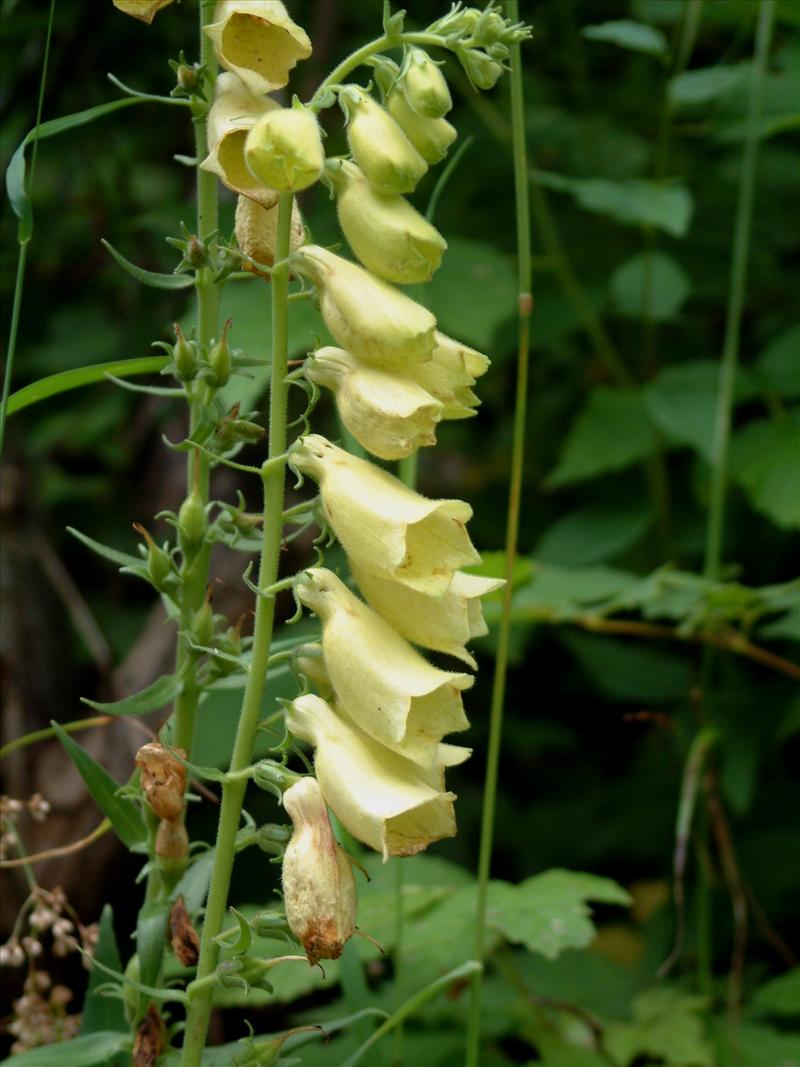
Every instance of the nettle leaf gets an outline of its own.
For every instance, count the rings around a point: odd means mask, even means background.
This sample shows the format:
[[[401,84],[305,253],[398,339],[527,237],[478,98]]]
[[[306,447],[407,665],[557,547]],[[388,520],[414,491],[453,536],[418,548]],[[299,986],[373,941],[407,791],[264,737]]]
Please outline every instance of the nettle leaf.
[[[686,656],[650,642],[634,643],[624,638],[567,630],[558,635],[598,691],[616,701],[637,704],[641,702],[663,703],[684,697],[689,691],[691,684],[691,669]]]
[[[534,554],[540,562],[574,566],[585,566],[601,562],[619,555],[637,543],[650,526],[653,518],[652,510],[645,501],[622,501],[616,505],[606,502],[593,503],[568,513],[549,526],[538,542]]]
[[[770,343],[752,367],[752,372],[761,386],[765,389],[776,393],[785,399],[793,399],[800,396],[800,324],[788,328]]]
[[[714,1061],[713,1049],[705,1034],[705,1023],[701,1013],[709,1008],[706,998],[689,995],[670,988],[657,988],[640,995],[634,1002],[634,1023],[609,1023],[604,1032],[604,1045],[616,1064],[626,1067],[641,1057],[654,1058],[673,1067],[713,1067]]]
[[[535,561],[532,579],[514,595],[512,606],[512,617],[515,621],[542,622],[562,622],[591,611],[599,611],[612,600],[616,600],[638,584],[637,576],[624,571],[602,566],[575,568],[562,567]]]
[[[149,686],[137,693],[115,702],[98,702],[85,698],[81,698],[81,702],[105,714],[119,716],[140,715],[162,707],[171,701],[182,689],[181,679],[174,675],[166,675],[158,679]]]
[[[122,1001],[116,997],[104,995],[99,988],[103,986],[108,986],[109,978],[99,967],[93,967],[90,972],[88,986],[83,1006],[81,1020],[81,1034],[85,1035],[113,1031],[117,1031],[127,1034],[129,1030]],[[99,933],[93,959],[113,971],[122,972],[122,965],[113,926],[113,913],[110,905],[106,904],[103,909],[99,924]]]
[[[614,310],[623,315],[636,318],[650,318],[656,321],[668,321],[676,316],[691,292],[691,284],[685,271],[673,257],[658,251],[652,251],[633,256],[618,267],[613,273],[610,280],[610,291]]]
[[[752,1010],[761,1014],[790,1017],[800,1016],[800,967],[796,967],[788,972],[763,984],[756,990],[750,1005]]]
[[[629,19],[620,19],[584,27],[581,32],[584,37],[590,40],[610,43],[619,47],[660,57],[668,55],[669,47],[665,36],[660,30],[644,23]]]
[[[668,88],[668,100],[675,109],[705,106],[741,91],[748,83],[753,65],[748,61],[734,65],[719,65],[684,72],[671,79]]]
[[[800,1035],[749,1022],[742,1022],[736,1029],[723,1037],[723,1046],[727,1054],[720,1060],[722,1067],[737,1067],[741,1064],[745,1064],[749,1067],[797,1067],[800,1062]]]
[[[131,1040],[129,1034],[105,1031],[80,1036],[72,1040],[43,1046],[17,1054],[13,1057],[14,1067],[92,1067],[109,1064],[117,1054],[131,1050]]]
[[[753,507],[779,526],[789,529],[800,528],[800,411],[794,411],[775,419],[761,419],[752,422],[734,435],[731,448],[731,476],[745,491]]]
[[[623,468],[647,458],[653,454],[657,445],[656,430],[648,414],[643,393],[639,389],[599,387],[592,391],[586,404],[573,422],[556,468],[546,479],[546,484],[551,488],[573,484],[603,474]]]

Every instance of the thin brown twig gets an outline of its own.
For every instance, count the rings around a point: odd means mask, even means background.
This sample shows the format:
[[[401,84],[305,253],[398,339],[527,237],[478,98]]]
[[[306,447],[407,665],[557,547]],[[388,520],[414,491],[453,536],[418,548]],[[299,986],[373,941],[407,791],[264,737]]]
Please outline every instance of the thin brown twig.
[[[101,837],[112,827],[109,819],[104,819],[92,832],[82,839],[67,845],[51,848],[38,853],[29,854],[17,859],[0,861],[0,868],[4,869],[21,867],[53,858],[74,853],[86,847]]]

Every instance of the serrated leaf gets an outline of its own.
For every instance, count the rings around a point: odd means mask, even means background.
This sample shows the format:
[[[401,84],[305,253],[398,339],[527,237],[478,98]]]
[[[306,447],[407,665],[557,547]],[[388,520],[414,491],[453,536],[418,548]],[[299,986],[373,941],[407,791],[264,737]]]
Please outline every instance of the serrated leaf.
[[[119,716],[140,715],[162,707],[173,699],[182,689],[181,679],[174,675],[166,675],[156,680],[149,686],[137,693],[115,702],[98,702],[85,698],[81,698],[81,702],[105,714]]]
[[[653,1058],[674,1067],[713,1067],[714,1059],[712,1048],[705,1034],[705,1025],[700,1013],[708,1008],[705,998],[692,996],[670,988],[657,988],[640,995],[634,1002],[634,1023],[609,1023],[605,1030],[604,1044],[614,1061],[622,1067],[627,1067],[640,1057]]]
[[[789,328],[773,339],[752,367],[753,373],[763,388],[776,393],[784,399],[793,399],[800,396],[800,324]]]
[[[57,723],[51,722],[52,727],[85,783],[92,797],[110,821],[119,838],[129,848],[133,848],[145,839],[145,827],[138,808],[132,800],[117,795],[120,785],[86,750],[75,741]]]
[[[83,1035],[68,1041],[45,1045],[16,1054],[13,1058],[14,1067],[95,1067],[95,1065],[106,1067],[118,1053],[131,1050],[131,1040],[128,1034],[107,1031]]]
[[[657,56],[666,56],[669,51],[667,40],[661,31],[647,24],[629,19],[622,19],[587,26],[582,29],[582,35],[590,40],[610,43],[622,48]]]
[[[749,61],[735,65],[719,65],[684,72],[671,79],[668,88],[668,101],[676,109],[707,105],[737,92],[747,85],[753,65]]]
[[[140,567],[143,563],[142,558],[105,546],[72,527],[66,527],[67,531],[92,551],[104,558],[123,567]]]
[[[532,579],[515,594],[512,604],[512,618],[516,621],[541,622],[561,622],[590,611],[598,611],[611,600],[622,596],[637,585],[639,578],[622,570],[602,566],[575,568],[562,567],[534,561],[534,569]]]
[[[77,388],[107,380],[109,374],[122,378],[157,373],[166,365],[166,357],[154,356],[99,363],[84,367],[75,368],[45,377],[18,390],[9,397],[8,410],[9,415],[42,401]]]
[[[101,243],[107,250],[118,264],[130,275],[138,281],[155,288],[173,290],[185,289],[195,284],[193,275],[181,273],[165,273],[149,271],[134,264],[128,260],[120,253],[105,239],[101,239]]]
[[[764,1025],[747,1022],[743,1022],[727,1035],[723,1035],[722,1044],[723,1053],[720,1059],[719,1067],[740,1067],[745,1064],[749,1067],[800,1067],[800,1034],[782,1031]]]
[[[690,294],[691,284],[685,271],[673,257],[657,250],[636,255],[627,260],[614,271],[610,280],[610,291],[614,308],[620,314],[636,318],[650,318],[655,321],[667,321],[675,317]]]
[[[734,435],[731,446],[731,476],[745,491],[753,507],[779,526],[789,529],[800,528],[800,412],[791,412],[779,418],[755,420]]]
[[[124,1006],[118,998],[104,995],[98,988],[108,984],[108,976],[97,967],[91,969],[81,1016],[81,1034],[86,1035],[100,1032],[117,1031],[128,1034],[130,1029],[125,1016]],[[97,943],[92,958],[112,970],[119,972],[123,971],[113,926],[113,914],[110,904],[105,904],[99,922],[99,931]]]
[[[645,459],[652,455],[657,445],[656,431],[646,409],[643,393],[639,389],[599,387],[592,391],[585,405],[573,422],[556,468],[545,481],[550,488],[573,484],[598,475],[618,470]]]
[[[605,502],[591,504],[568,513],[549,526],[538,542],[534,553],[538,561],[559,565],[585,566],[604,561],[619,555],[637,543],[651,525],[653,513],[646,501],[625,501],[615,506]]]
[[[763,984],[756,991],[751,1002],[751,1009],[759,1013],[779,1016],[794,1017],[800,1016],[800,967],[796,967],[786,973]]]
[[[571,630],[566,630],[558,635],[599,692],[619,702],[659,704],[684,697],[689,691],[691,683],[690,665],[685,655],[650,642],[640,641],[636,643],[624,638]]]

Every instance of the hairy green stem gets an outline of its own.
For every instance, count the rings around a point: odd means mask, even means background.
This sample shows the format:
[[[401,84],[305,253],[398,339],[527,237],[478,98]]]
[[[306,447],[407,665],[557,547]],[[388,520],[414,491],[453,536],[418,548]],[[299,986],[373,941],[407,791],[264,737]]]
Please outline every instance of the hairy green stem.
[[[288,385],[286,381],[288,346],[288,264],[292,203],[292,194],[282,194],[279,205],[275,258],[276,265],[272,274],[272,363],[269,420],[269,456],[263,470],[264,508],[262,552],[259,573],[259,588],[266,589],[277,580],[283,520]],[[217,966],[220,949],[213,939],[221,932],[226,909],[238,829],[247,779],[227,779],[223,787],[214,864],[202,933],[197,979],[201,980],[211,975]],[[230,771],[236,773],[246,768],[251,761],[265,691],[274,619],[274,598],[257,597],[251,665],[238,724]],[[188,1015],[181,1067],[200,1067],[212,1003],[213,983],[207,983],[192,999]]]
[[[499,630],[490,714],[489,735],[482,811],[475,924],[475,958],[482,963],[484,956],[488,889],[493,843],[495,813],[511,623],[512,578],[517,547],[524,461],[530,339],[530,320],[533,303],[531,291],[531,249],[528,169],[525,136],[524,96],[520,44],[515,44],[511,51],[510,95],[518,253],[519,305],[518,359],[505,551],[505,585]],[[466,1067],[480,1067],[482,970],[473,975],[470,996],[466,1057]],[[519,19],[518,0],[507,0],[507,15],[513,22]]]

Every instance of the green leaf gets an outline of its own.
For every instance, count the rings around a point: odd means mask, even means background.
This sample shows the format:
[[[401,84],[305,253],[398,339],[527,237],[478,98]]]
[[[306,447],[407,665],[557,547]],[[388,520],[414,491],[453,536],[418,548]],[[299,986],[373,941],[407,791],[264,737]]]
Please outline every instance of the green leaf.
[[[640,995],[634,1002],[634,1023],[609,1023],[605,1030],[604,1045],[616,1064],[627,1067],[641,1057],[652,1058],[675,1067],[714,1067],[713,1049],[705,1035],[704,1021],[700,1014],[708,1006],[705,998],[685,994],[677,990],[666,988],[657,988]]]
[[[91,550],[102,557],[121,566],[128,567],[135,566],[140,568],[143,564],[142,558],[113,549],[98,542],[72,527],[66,527],[67,531]]]
[[[550,488],[567,485],[623,468],[647,458],[654,453],[657,443],[656,432],[647,412],[642,392],[637,389],[600,387],[593,390],[586,404],[572,424],[556,468],[545,481]]]
[[[14,1067],[94,1067],[99,1064],[105,1067],[117,1053],[130,1050],[131,1044],[130,1035],[117,1032],[99,1032],[80,1036],[68,1041],[42,1046],[14,1055],[13,1062]]]
[[[572,566],[586,566],[616,557],[637,543],[650,526],[653,516],[649,505],[644,501],[631,500],[614,505],[606,501],[590,504],[568,513],[549,526],[538,542],[534,554],[540,562]]]
[[[129,274],[138,281],[155,288],[174,290],[184,289],[194,285],[194,276],[190,274],[163,273],[150,271],[139,267],[128,260],[120,253],[105,239],[101,239],[101,243],[109,252],[118,264]]]
[[[138,693],[114,702],[98,702],[85,698],[81,698],[81,702],[105,714],[119,716],[140,715],[162,707],[173,699],[182,689],[181,679],[174,675],[166,675],[158,679]]]
[[[529,583],[518,590],[512,601],[512,618],[517,621],[561,623],[589,611],[596,611],[613,599],[619,598],[638,584],[638,577],[624,571],[602,566],[575,568],[560,567],[534,561],[533,575]]]
[[[170,908],[169,900],[146,901],[138,913],[136,935],[136,948],[139,964],[138,980],[143,986],[158,986],[164,952],[166,947],[167,927]],[[140,993],[140,1008],[146,1006],[143,1002],[143,995]]]
[[[99,1032],[116,1031],[128,1034],[130,1029],[125,1016],[124,1006],[118,998],[105,995],[98,988],[108,984],[108,976],[97,967],[91,969],[81,1017],[81,1034],[86,1035]],[[113,926],[113,913],[110,905],[106,904],[103,908],[99,924],[99,935],[92,958],[110,969],[119,972],[123,971]]]
[[[767,1026],[743,1021],[739,1026],[722,1035],[723,1054],[720,1058],[719,1067],[796,1067],[800,1067],[800,1036],[795,1032],[783,1032]]]
[[[614,308],[620,314],[636,318],[650,318],[656,321],[668,321],[676,316],[691,291],[691,284],[684,270],[672,257],[657,250],[636,255],[627,260],[614,271],[610,280],[610,291]]]
[[[631,179],[616,181],[601,179],[574,179],[549,171],[535,170],[533,174],[537,182],[545,187],[570,194],[584,209],[606,216],[624,224],[656,227],[675,237],[684,237],[688,231],[693,208],[692,196],[687,187],[676,183],[665,184],[645,179]]]
[[[566,949],[586,947],[597,935],[587,901],[627,906],[632,902],[629,894],[614,881],[590,874],[560,869],[552,869],[530,878],[515,887],[506,883],[494,883],[490,892],[488,922],[510,941],[522,944],[531,951],[553,960]]]
[[[760,1014],[765,1014],[788,1017],[795,1017],[800,1016],[800,967],[796,967],[786,973],[763,984],[756,991],[751,1002],[751,1009]]]
[[[661,31],[647,24],[628,19],[622,19],[587,26],[582,29],[582,35],[587,39],[615,44],[619,47],[658,56],[666,56],[669,51],[667,40]]]
[[[633,642],[629,639],[569,630],[560,633],[560,639],[567,647],[599,692],[618,702],[638,703],[647,701],[658,704],[682,698],[690,691],[691,675],[689,662],[684,655],[645,641]]]
[[[193,860],[172,892],[170,900],[175,900],[177,896],[182,895],[188,912],[192,914],[198,911],[204,904],[210,881],[214,863],[215,849],[211,847]]]
[[[735,65],[717,65],[683,72],[671,80],[668,87],[668,100],[675,109],[704,106],[740,91],[749,81],[752,65],[749,61]]]
[[[154,356],[140,358],[105,362],[69,370],[48,376],[19,389],[9,397],[8,414],[10,415],[34,404],[74,389],[99,382],[106,381],[109,374],[119,377],[127,377],[157,373],[166,365],[166,357]]]
[[[751,422],[733,436],[731,451],[731,476],[746,492],[752,506],[780,527],[791,529],[800,528],[800,411],[790,413],[775,419],[762,419]]]
[[[128,848],[132,848],[145,839],[145,827],[137,806],[132,800],[117,795],[120,786],[101,765],[63,730],[59,724],[52,722],[52,727],[83,779],[90,793],[103,812],[107,816],[120,839]]]
[[[752,367],[753,374],[765,390],[774,392],[785,399],[793,399],[800,396],[800,323],[784,331],[770,343]]]

